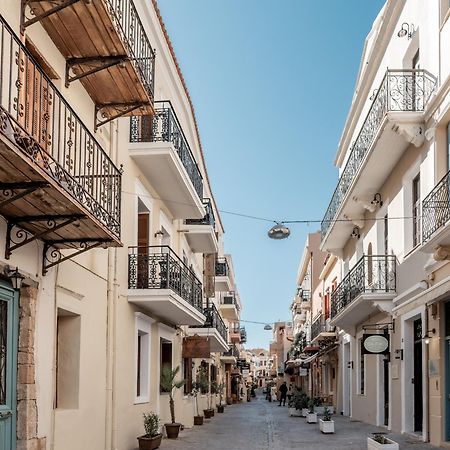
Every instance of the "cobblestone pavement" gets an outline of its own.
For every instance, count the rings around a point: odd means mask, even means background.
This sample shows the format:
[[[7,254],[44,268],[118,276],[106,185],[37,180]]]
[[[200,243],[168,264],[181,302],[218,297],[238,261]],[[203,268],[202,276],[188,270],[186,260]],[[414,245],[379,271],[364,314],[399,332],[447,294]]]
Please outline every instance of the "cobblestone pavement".
[[[320,433],[318,424],[307,424],[304,418],[296,417],[289,417],[287,407],[278,407],[276,403],[270,403],[260,396],[249,403],[227,406],[223,414],[215,414],[214,418],[205,421],[204,425],[182,431],[178,440],[170,440],[164,439],[161,445],[161,450],[276,450],[293,449],[316,450],[367,450],[366,437],[373,432],[385,430],[340,416],[334,416],[336,431],[334,435],[324,435]],[[422,443],[413,437],[393,434],[388,435],[401,444],[399,449],[424,450],[438,449],[436,447]]]

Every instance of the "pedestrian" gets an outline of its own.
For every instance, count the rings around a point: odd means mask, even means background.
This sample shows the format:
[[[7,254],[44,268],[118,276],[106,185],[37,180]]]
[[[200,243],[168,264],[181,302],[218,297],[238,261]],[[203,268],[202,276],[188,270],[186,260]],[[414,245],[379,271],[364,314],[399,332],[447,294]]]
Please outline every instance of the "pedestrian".
[[[283,382],[279,389],[280,397],[280,402],[278,406],[282,406],[282,402],[284,407],[285,406],[287,393],[288,390],[286,382]]]

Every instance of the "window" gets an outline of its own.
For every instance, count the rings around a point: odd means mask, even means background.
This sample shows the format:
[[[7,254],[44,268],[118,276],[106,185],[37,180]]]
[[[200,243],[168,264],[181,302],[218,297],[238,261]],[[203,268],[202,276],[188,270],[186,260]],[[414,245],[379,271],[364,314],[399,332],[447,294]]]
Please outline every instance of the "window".
[[[387,255],[389,254],[389,228],[388,215],[387,213],[384,217],[384,254]]]
[[[413,230],[413,247],[417,246],[420,242],[420,212],[421,208],[420,201],[420,173],[413,179],[412,186],[412,208]]]
[[[190,358],[183,358],[183,379],[187,381],[184,385],[184,394],[187,395],[191,393],[192,389],[192,359]]]
[[[359,343],[358,347],[359,351],[359,394],[361,395],[365,395],[365,354],[364,356],[362,347],[363,343],[362,339],[359,339]]]
[[[135,318],[135,372],[136,376],[135,381],[135,403],[144,403],[149,402],[150,370],[150,341],[151,319],[143,314],[141,313],[136,313]]]
[[[172,342],[163,338],[160,338],[160,349],[161,359],[160,363],[161,373],[162,373],[165,367],[172,369]],[[161,385],[160,388],[160,392],[167,392],[162,387]]]
[[[79,401],[79,386],[80,364],[80,334],[81,316],[59,308],[57,315],[57,336],[56,343],[57,347],[56,358],[56,408],[69,409],[78,409]]]

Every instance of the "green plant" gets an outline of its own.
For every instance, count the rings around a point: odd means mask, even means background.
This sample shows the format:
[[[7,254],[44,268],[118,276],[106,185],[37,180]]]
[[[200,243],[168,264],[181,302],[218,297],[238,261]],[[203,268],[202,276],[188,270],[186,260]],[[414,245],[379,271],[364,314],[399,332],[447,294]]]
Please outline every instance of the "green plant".
[[[324,410],[323,417],[323,421],[331,421],[331,413],[328,407],[325,407]]]
[[[300,390],[297,389],[293,394],[289,403],[289,406],[296,409],[297,410],[301,410],[302,408],[306,408],[308,405],[308,398],[306,394]]]
[[[315,404],[313,399],[310,399],[308,403],[309,413],[314,413],[314,408]]]
[[[219,403],[221,406],[223,398],[223,393],[226,386],[224,382],[220,382],[222,383],[217,384],[216,388],[219,395]]]
[[[175,423],[175,409],[173,395],[173,390],[183,387],[187,380],[181,380],[177,381],[175,380],[180,370],[180,366],[178,366],[174,369],[168,367],[164,367],[161,375],[161,379],[160,384],[164,391],[169,393],[169,403],[172,423]]]
[[[314,400],[314,406],[320,407],[321,405],[322,407],[323,402],[323,398],[321,397],[314,397],[313,402]]]
[[[389,441],[381,434],[375,433],[372,438],[374,441],[380,444],[389,444]]]
[[[145,436],[148,437],[154,437],[160,434],[159,431],[160,419],[158,415],[152,412],[148,413],[143,413],[144,423]]]

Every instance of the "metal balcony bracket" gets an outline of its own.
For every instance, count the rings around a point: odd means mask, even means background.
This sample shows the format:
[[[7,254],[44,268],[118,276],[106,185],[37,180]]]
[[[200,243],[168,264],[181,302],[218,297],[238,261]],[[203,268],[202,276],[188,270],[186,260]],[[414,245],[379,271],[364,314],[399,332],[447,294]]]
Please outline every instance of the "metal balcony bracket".
[[[363,331],[369,330],[380,331],[395,331],[395,320],[391,321],[393,322],[377,323],[370,324],[364,325],[362,327]]]
[[[94,248],[107,245],[108,240],[88,239],[83,240],[65,240],[45,241],[44,244],[42,266],[42,273],[45,277],[49,269],[63,262],[73,258]],[[60,245],[72,247],[75,251],[69,254],[64,255],[61,251]]]
[[[15,183],[0,183],[0,194],[2,198],[0,201],[0,208],[1,208],[22,198],[30,194],[39,189],[42,189],[49,186],[49,183],[45,182],[19,182]]]
[[[88,4],[91,0],[21,0],[21,22],[20,24],[21,34],[24,34],[25,28],[50,16],[78,2],[83,1]],[[33,8],[33,4],[40,4],[45,4],[50,5],[53,7],[38,15],[35,15]],[[34,17],[32,17],[27,19],[26,12],[27,7],[31,8],[30,9],[30,15]]]
[[[106,69],[113,66],[123,64],[130,59],[126,56],[107,56],[104,57],[69,58],[66,62],[65,83],[66,89],[69,85],[72,82]],[[72,71],[74,75],[69,75]],[[74,70],[75,66],[77,70]]]
[[[38,239],[43,239],[49,234],[54,232],[86,217],[86,216],[78,214],[76,215],[47,215],[29,216],[13,218],[8,219],[5,250],[5,258],[9,259],[13,251],[17,250],[25,245]],[[41,231],[37,232],[33,232],[28,229],[27,225],[38,223],[45,228]]]
[[[146,102],[129,102],[131,103],[109,104],[100,104],[95,106],[95,124],[94,129],[95,131],[101,126],[109,122],[118,118],[129,114],[135,110],[150,104]],[[112,109],[112,113],[110,112]]]

